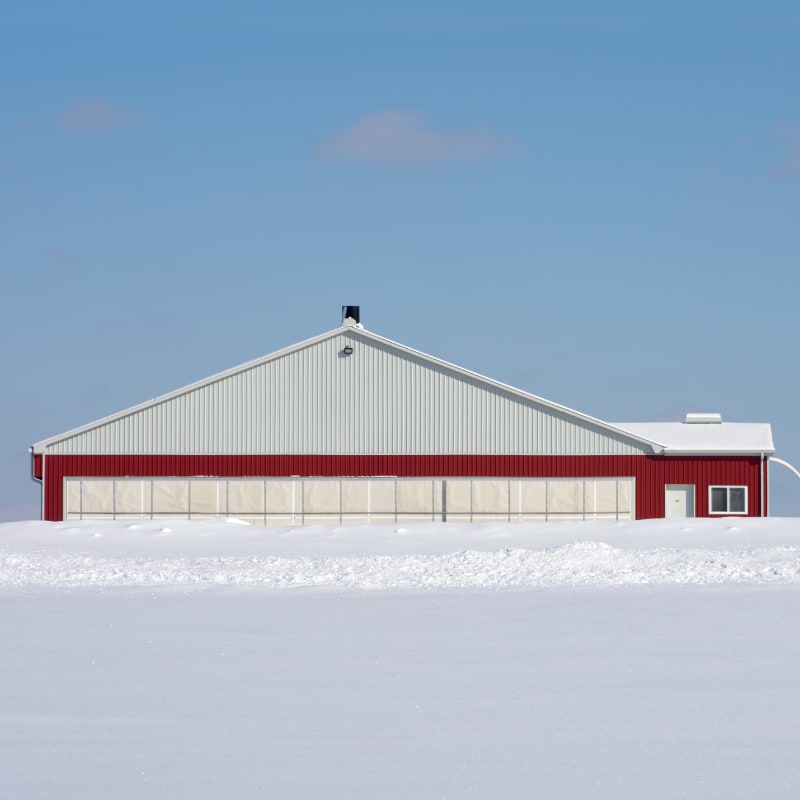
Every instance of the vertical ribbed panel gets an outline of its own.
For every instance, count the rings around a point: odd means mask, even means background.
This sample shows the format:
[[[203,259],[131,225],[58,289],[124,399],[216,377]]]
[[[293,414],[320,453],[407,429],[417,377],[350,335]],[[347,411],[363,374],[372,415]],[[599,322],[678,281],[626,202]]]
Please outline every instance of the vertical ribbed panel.
[[[550,406],[366,335],[351,329],[226,375],[49,445],[47,453],[212,454],[543,454],[633,454],[647,452],[647,447],[583,418]],[[352,355],[342,353],[345,345],[353,346]]]

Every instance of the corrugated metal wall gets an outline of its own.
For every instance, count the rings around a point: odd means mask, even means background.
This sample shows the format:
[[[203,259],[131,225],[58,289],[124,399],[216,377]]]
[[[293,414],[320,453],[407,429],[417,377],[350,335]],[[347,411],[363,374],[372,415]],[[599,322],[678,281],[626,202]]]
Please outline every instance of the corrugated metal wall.
[[[761,458],[755,457],[578,456],[449,456],[443,455],[415,456],[161,456],[112,455],[108,456],[47,456],[40,462],[44,478],[44,518],[53,521],[63,519],[63,477],[129,476],[134,477],[164,476],[255,477],[304,476],[495,477],[635,477],[637,519],[664,517],[664,487],[668,484],[695,484],[696,516],[708,516],[708,487],[712,485],[748,486],[748,516],[761,516]]]
[[[255,365],[48,445],[47,454],[321,454],[527,454],[632,454],[648,452],[648,447],[593,423],[395,347],[350,327],[333,336]],[[354,348],[351,356],[342,353],[346,344]]]

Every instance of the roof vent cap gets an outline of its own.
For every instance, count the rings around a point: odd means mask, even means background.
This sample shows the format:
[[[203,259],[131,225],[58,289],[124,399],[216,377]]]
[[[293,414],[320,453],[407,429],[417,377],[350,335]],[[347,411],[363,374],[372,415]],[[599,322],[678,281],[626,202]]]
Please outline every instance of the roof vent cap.
[[[687,413],[685,419],[685,424],[722,424],[722,413]]]
[[[360,323],[360,306],[346,305],[342,307],[342,326],[351,326],[362,327]]]

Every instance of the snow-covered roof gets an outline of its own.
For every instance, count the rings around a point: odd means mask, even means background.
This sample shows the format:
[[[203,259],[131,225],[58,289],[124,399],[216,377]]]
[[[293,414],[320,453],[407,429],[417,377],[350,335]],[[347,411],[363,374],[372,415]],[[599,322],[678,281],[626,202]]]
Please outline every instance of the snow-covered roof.
[[[727,422],[701,424],[680,422],[626,422],[611,424],[618,428],[645,439],[657,442],[664,445],[664,455],[711,455],[738,454],[769,455],[775,452],[771,427],[768,423],[749,423]]]

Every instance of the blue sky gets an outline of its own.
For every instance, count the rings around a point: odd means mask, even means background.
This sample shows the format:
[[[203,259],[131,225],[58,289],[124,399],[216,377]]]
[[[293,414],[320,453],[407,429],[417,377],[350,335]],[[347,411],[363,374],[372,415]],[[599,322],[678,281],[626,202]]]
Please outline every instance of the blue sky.
[[[304,3],[140,3],[120,10],[105,3],[32,3],[5,11],[0,37],[0,238],[3,393],[0,429],[0,520],[35,516],[39,490],[29,477],[30,444],[337,326],[342,303],[361,304],[364,326],[390,338],[608,421],[681,419],[686,411],[720,411],[728,420],[772,422],[778,456],[800,466],[798,331],[800,180],[800,14],[795,3],[405,3]],[[773,466],[772,513],[800,514],[800,481]]]

